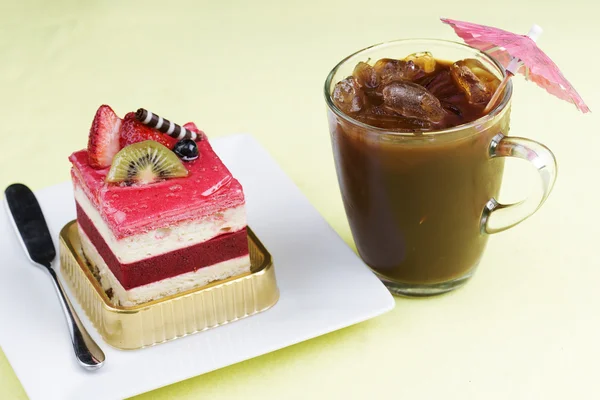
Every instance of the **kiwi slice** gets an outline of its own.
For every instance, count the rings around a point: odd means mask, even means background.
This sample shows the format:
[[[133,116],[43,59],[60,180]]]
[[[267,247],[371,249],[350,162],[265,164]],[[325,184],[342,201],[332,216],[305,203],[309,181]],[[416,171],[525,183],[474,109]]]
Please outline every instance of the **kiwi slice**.
[[[148,184],[165,179],[180,177],[184,177],[188,175],[188,171],[176,154],[163,145],[153,140],[149,140],[128,145],[122,149],[114,156],[111,167],[106,178],[106,182],[115,183],[123,182],[127,184]]]

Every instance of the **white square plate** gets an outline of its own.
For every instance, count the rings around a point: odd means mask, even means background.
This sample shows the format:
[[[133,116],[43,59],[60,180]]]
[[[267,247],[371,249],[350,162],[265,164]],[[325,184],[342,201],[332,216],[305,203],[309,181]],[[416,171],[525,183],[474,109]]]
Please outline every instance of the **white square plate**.
[[[273,256],[276,274],[281,294],[279,302],[270,310],[237,322],[145,349],[130,351],[121,351],[108,346],[100,337],[77,303],[73,303],[85,326],[106,353],[106,364],[96,372],[85,372],[75,361],[65,323],[51,283],[45,273],[29,263],[5,212],[0,210],[0,255],[0,344],[31,400],[114,399],[128,397],[183,380],[288,346],[374,317],[392,309],[395,303],[388,291],[318,213],[262,147],[250,135],[236,135],[213,141],[215,150],[242,184],[246,193],[249,224]],[[61,228],[76,215],[70,181],[40,191],[36,193],[56,243]]]

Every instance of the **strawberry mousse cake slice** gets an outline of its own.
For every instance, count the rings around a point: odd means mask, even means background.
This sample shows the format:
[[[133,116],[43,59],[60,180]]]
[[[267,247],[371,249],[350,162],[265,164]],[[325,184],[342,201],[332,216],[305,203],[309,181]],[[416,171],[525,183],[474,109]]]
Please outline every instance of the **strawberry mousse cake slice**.
[[[83,252],[113,303],[123,306],[133,306],[206,285],[211,282],[250,272],[244,193],[242,187],[215,153],[205,135],[191,123],[182,126],[195,134],[196,140],[187,139],[177,140],[136,120],[133,112],[120,119],[109,106],[101,106],[93,120],[87,149],[73,153],[70,157],[79,232]]]

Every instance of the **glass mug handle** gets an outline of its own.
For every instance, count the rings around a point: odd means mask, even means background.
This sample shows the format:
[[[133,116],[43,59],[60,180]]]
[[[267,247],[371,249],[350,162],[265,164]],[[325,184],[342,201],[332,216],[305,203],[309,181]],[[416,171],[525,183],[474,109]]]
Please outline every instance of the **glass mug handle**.
[[[491,141],[489,153],[491,158],[502,157],[511,157],[523,159],[529,161],[538,171],[542,186],[542,191],[519,202],[512,204],[501,204],[494,198],[490,199],[486,204],[483,211],[481,222],[481,231],[488,234],[497,233],[508,229],[520,223],[536,212],[546,200],[554,185],[557,174],[557,164],[553,153],[545,146],[537,142],[524,138],[503,136],[503,134],[498,134]]]

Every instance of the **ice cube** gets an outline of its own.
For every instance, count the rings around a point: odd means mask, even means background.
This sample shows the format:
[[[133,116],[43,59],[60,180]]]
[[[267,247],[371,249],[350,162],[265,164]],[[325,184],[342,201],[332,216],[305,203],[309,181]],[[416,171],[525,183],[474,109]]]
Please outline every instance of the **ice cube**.
[[[417,84],[410,82],[394,82],[387,85],[383,90],[384,105],[389,109],[394,111],[406,117],[416,118],[432,122],[439,122],[445,117],[445,112],[438,99],[423,87]]]
[[[398,115],[396,112],[383,106],[379,105],[380,106],[374,106],[366,110],[365,115],[378,116],[394,116]]]
[[[436,67],[436,60],[430,52],[420,52],[418,53],[414,53],[406,57],[404,61],[412,61],[416,65],[420,67],[425,73],[430,73],[434,71]]]
[[[458,61],[451,66],[451,73],[452,77],[456,83],[466,95],[468,100],[471,104],[486,103],[490,100],[493,94],[500,82],[498,78],[488,70],[484,66],[479,60],[473,59],[467,59]]]
[[[361,111],[364,105],[365,100],[365,96],[363,92],[360,88],[354,77],[350,76],[335,85],[332,96],[334,102],[339,109],[345,113],[350,114],[357,113]]]
[[[499,78],[487,69],[479,60],[475,59],[465,59],[458,62],[462,64],[460,65],[464,65],[470,68],[475,75],[481,80],[492,85],[499,86],[500,82]]]
[[[399,60],[384,58],[377,61],[373,67],[382,84],[387,84],[396,81],[412,81],[420,78],[424,76],[424,73],[422,69],[412,61]]]
[[[364,62],[359,62],[356,66],[353,72],[353,75],[357,83],[362,87],[366,87],[371,89],[377,87],[379,83],[379,79],[373,67],[368,64]]]
[[[454,82],[453,78],[448,70],[443,70],[430,77],[426,78],[427,80],[420,83],[431,93],[439,99],[442,99],[453,96],[457,94],[462,94],[462,91],[459,90]]]
[[[366,124],[386,129],[399,130],[429,130],[431,127],[431,122],[425,120],[413,118],[408,118],[382,106],[374,106],[367,109],[357,118]]]

